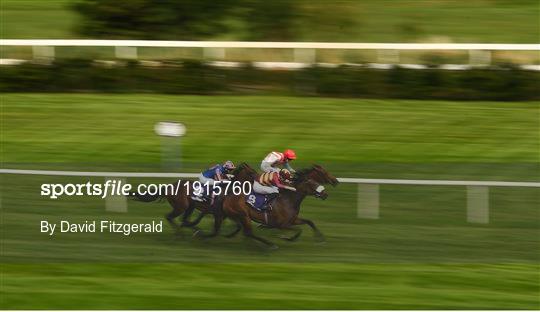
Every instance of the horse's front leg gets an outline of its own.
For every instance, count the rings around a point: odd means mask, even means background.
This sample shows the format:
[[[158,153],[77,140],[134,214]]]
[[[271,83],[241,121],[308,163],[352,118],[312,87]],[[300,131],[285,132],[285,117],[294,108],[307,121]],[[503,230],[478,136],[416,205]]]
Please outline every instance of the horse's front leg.
[[[183,212],[182,206],[181,204],[176,198],[172,197],[167,197],[167,201],[168,201],[172,208],[172,211],[169,213],[165,215],[166,219],[173,228],[177,233],[177,234],[181,233],[179,231],[181,226],[175,222],[175,218],[179,217]]]
[[[219,197],[221,198],[216,198],[215,202],[207,209],[205,213],[212,213],[214,220],[213,230],[211,233],[205,234],[199,231],[196,235],[206,238],[214,237],[218,235],[221,229],[222,223],[225,217],[223,212],[222,207],[223,198]]]
[[[209,238],[217,236],[220,231],[223,220],[224,219],[222,215],[220,214],[215,214],[217,213],[213,214],[214,218],[214,222],[213,231],[210,233],[206,234],[201,231],[196,232],[195,235],[205,238]]]
[[[184,227],[193,227],[195,226],[201,221],[205,214],[201,212],[197,218],[193,221],[190,221],[189,219],[193,213],[195,209],[195,204],[194,206],[191,202],[190,204],[184,213],[182,217],[182,221],[181,226]]]
[[[200,212],[196,219],[194,221],[190,221],[186,219],[187,220],[183,220],[182,226],[190,227],[194,227],[199,224],[204,217],[205,215],[206,217],[207,213]]]
[[[234,221],[236,228],[231,233],[224,235],[226,238],[231,238],[235,236],[235,235],[239,233],[242,228],[241,224],[235,221]]]
[[[314,232],[316,240],[320,242],[326,241],[325,240],[325,238],[321,231],[319,230],[311,220],[298,217],[294,220],[293,225],[301,225],[306,224],[311,227]]]
[[[190,204],[184,213],[182,217],[182,221],[180,225],[180,227],[188,227],[192,229],[193,236],[196,236],[202,230],[197,226],[203,218],[207,213],[205,212],[200,212],[197,218],[193,221],[189,221],[189,218],[192,214],[195,209],[195,205],[192,204],[194,203],[190,203]]]

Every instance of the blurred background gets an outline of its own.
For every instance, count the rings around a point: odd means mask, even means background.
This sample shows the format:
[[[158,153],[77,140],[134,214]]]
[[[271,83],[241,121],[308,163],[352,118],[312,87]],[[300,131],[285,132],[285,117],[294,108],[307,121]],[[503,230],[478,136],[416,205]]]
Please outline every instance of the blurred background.
[[[538,0],[434,0],[282,1],[228,0],[224,1],[2,0],[0,8],[0,39],[75,39],[201,41],[200,46],[134,46],[117,44],[91,45],[2,41],[0,47],[1,169],[196,173],[216,163],[231,159],[236,163],[247,162],[256,169],[268,151],[292,148],[298,153],[295,169],[320,164],[337,177],[355,178],[538,182],[540,171],[539,41],[540,6]],[[540,189],[519,187],[491,187],[486,190],[489,215],[481,222],[469,222],[467,186],[378,185],[378,218],[363,218],[360,210],[366,198],[362,185],[344,183],[328,190],[330,197],[324,202],[308,197],[302,206],[301,215],[314,221],[328,239],[318,245],[307,227],[297,242],[281,242],[279,230],[257,229],[257,234],[276,242],[281,248],[274,252],[242,237],[205,240],[194,238],[187,229],[177,236],[169,226],[161,233],[141,233],[127,237],[113,234],[61,234],[52,237],[39,233],[39,220],[83,222],[87,220],[113,220],[124,223],[159,222],[170,209],[168,202],[148,203],[128,201],[122,212],[106,209],[108,202],[94,197],[67,197],[54,200],[39,195],[41,183],[70,183],[103,182],[101,178],[1,174],[1,254],[0,307],[6,309],[540,309]],[[444,48],[344,48],[332,43],[390,43],[449,44]],[[173,121],[186,125],[186,135],[178,140],[163,139],[154,132],[156,122]],[[251,48],[209,45],[207,41],[286,42],[288,47]],[[175,182],[165,178],[128,178],[129,183]],[[499,48],[454,48],[454,44],[497,44]],[[324,47],[297,48],[293,42],[327,42]],[[200,227],[209,230],[213,218],[207,217]],[[224,232],[232,230],[232,224],[225,223]]]

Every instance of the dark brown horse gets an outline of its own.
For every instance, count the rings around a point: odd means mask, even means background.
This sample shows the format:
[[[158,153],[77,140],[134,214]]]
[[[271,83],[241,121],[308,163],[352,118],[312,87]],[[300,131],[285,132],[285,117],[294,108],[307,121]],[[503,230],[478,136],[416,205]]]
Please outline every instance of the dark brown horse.
[[[162,198],[166,199],[172,207],[172,211],[165,216],[168,222],[178,231],[182,226],[195,227],[202,219],[206,215],[211,213],[219,217],[215,217],[214,231],[220,228],[223,217],[220,216],[221,208],[215,208],[221,205],[222,195],[216,197],[212,205],[207,201],[201,202],[191,198],[194,189],[193,185],[196,181],[193,181],[188,184],[180,183],[180,187],[177,193],[164,195],[149,195],[135,194],[135,199],[145,202],[152,202]],[[233,177],[230,182],[237,182],[253,181],[256,177],[256,173],[247,163],[241,163],[232,173]],[[194,210],[199,210],[201,214],[193,221],[188,221]],[[181,215],[183,214],[182,222],[179,226],[174,220]]]
[[[221,207],[224,199],[225,198],[232,195],[232,189],[229,189],[228,192],[216,197],[213,206],[203,206],[202,210],[200,205],[195,204],[188,206],[183,215],[181,226],[195,227],[195,236],[196,235],[204,237],[213,237],[217,235],[226,216],[223,215]],[[257,172],[246,163],[241,163],[233,173],[233,178],[231,179],[231,183],[238,182],[242,183],[245,182],[253,182],[258,176]],[[208,234],[201,232],[196,226],[206,214],[213,214],[214,220],[213,231]],[[189,221],[189,218],[196,208],[201,212],[195,221]],[[240,229],[238,227],[230,234],[225,236],[234,236]]]
[[[308,224],[314,231],[318,240],[324,240],[323,234],[319,231],[311,220],[300,218],[297,217],[293,224],[287,224],[287,222],[282,222],[279,224],[275,224],[279,217],[273,221],[269,220],[272,216],[268,214],[263,215],[265,219],[263,223],[262,213],[258,214],[262,216],[252,218],[262,226],[260,227],[271,228],[275,228],[275,227],[287,230],[296,230],[296,233],[291,237],[281,237],[284,239],[292,241],[296,240],[301,235],[302,231],[301,229],[293,229],[292,225]],[[339,183],[337,179],[321,166],[317,165],[313,165],[312,167],[300,170],[295,175],[294,180],[298,183],[310,179],[322,185],[330,184],[335,186]],[[222,222],[221,218],[231,217],[222,211],[216,210],[214,212],[215,223],[214,232],[211,234],[202,235],[202,236],[209,237],[217,235],[219,228]],[[220,205],[234,203],[245,199],[245,196],[235,196],[230,194],[223,198]],[[243,227],[243,223],[233,219],[236,224],[236,229],[225,237],[231,237],[237,234]],[[255,171],[249,167],[249,174],[252,179],[255,175]],[[295,193],[294,192],[282,190],[282,193],[290,193],[289,196]],[[257,212],[252,209],[249,209],[253,213]],[[245,201],[242,207],[245,208]],[[216,213],[221,214],[216,216]],[[250,215],[248,212],[246,215]],[[254,239],[259,239],[258,237]]]
[[[303,178],[297,179],[293,184],[297,191],[281,190],[280,195],[274,202],[271,210],[267,212],[261,212],[254,209],[246,203],[246,195],[231,195],[225,196],[222,202],[222,211],[224,216],[234,221],[237,225],[243,229],[244,235],[261,242],[272,248],[277,248],[277,245],[261,237],[254,235],[252,227],[251,220],[266,225],[267,227],[291,230],[293,226],[298,225],[307,224],[312,228],[316,235],[320,240],[324,240],[323,235],[311,220],[298,217],[300,210],[300,205],[307,195],[311,195],[324,200],[328,195],[323,186],[313,180],[303,176]],[[301,230],[287,240],[295,240],[300,236]]]

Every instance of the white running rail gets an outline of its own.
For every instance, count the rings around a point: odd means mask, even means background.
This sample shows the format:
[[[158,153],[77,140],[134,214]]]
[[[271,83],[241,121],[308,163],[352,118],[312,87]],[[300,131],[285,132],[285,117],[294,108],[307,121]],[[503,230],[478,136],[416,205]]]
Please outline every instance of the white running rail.
[[[339,181],[343,183],[366,184],[382,184],[405,185],[421,185],[444,186],[481,186],[504,187],[540,187],[540,182],[521,182],[499,181],[468,181],[446,180],[415,180],[393,179],[375,179],[353,178],[338,178]],[[63,171],[41,170],[5,169],[0,169],[0,174],[38,175],[57,176],[70,176],[93,177],[118,177],[169,178],[193,178],[198,177],[198,173],[162,173],[140,172],[104,172],[82,171]]]
[[[540,51],[540,44],[489,44],[467,43],[350,43],[328,42],[263,42],[241,41],[167,41],[145,40],[97,40],[75,39],[0,39],[0,46],[88,46],[131,47],[184,47],[193,48],[197,47],[204,48],[263,48],[286,49],[356,49],[379,50],[487,50],[494,51],[498,50],[515,51]]]
[[[114,47],[116,57],[122,59],[138,59],[138,53],[137,48],[144,47],[167,48],[202,48],[205,59],[225,60],[226,49],[230,48],[257,49],[294,49],[294,62],[311,64],[316,63],[316,54],[318,49],[349,50],[377,50],[377,56],[378,63],[389,63],[393,64],[400,63],[399,50],[426,50],[439,51],[443,50],[468,51],[469,55],[469,63],[473,65],[490,65],[493,51],[540,51],[540,44],[535,43],[527,44],[490,44],[468,43],[351,43],[329,42],[262,42],[240,41],[167,41],[145,40],[102,40],[80,39],[0,39],[0,46],[29,46],[33,48],[34,59],[55,59],[55,47]],[[14,61],[4,60],[3,63]]]
[[[540,182],[489,181],[467,181],[445,180],[415,180],[393,179],[338,178],[340,182],[358,184],[357,214],[358,218],[377,219],[380,217],[379,208],[379,185],[383,184],[400,185],[449,186],[465,186],[467,190],[467,222],[486,224],[489,223],[489,187],[523,187],[540,188]],[[0,169],[0,174],[34,175],[59,176],[97,177],[114,178],[128,178],[132,177],[151,178],[194,178],[199,175],[195,173],[156,173],[134,172],[104,172],[70,171],[34,170],[12,169]],[[106,198],[106,209],[110,211],[121,212],[127,212],[127,200],[123,197],[115,196],[111,196]]]

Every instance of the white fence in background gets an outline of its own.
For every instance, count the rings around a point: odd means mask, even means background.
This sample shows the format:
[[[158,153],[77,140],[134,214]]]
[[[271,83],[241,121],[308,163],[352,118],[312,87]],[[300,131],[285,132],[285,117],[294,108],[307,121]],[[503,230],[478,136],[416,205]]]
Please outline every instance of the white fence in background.
[[[489,187],[527,187],[540,188],[540,182],[520,182],[498,181],[464,181],[442,180],[413,180],[390,179],[337,178],[342,183],[358,184],[357,211],[358,218],[377,219],[380,217],[379,208],[379,186],[388,184],[395,185],[452,186],[465,186],[467,195],[467,215],[466,217],[468,222],[485,224],[489,223]],[[103,177],[110,179],[121,179],[125,184],[125,178],[131,177],[148,178],[195,178],[199,174],[191,173],[152,173],[130,172],[88,172],[66,171],[34,170],[6,169],[0,169],[0,174],[36,175],[55,176]],[[127,202],[125,198],[121,196],[109,196],[106,200],[106,208],[109,211],[122,212],[127,212]]]
[[[55,47],[115,47],[115,57],[125,59],[138,59],[137,48],[142,47],[179,48],[203,48],[203,53],[206,58],[225,60],[227,48],[259,49],[294,49],[294,61],[300,63],[315,63],[317,51],[321,49],[342,50],[378,50],[378,60],[382,63],[399,63],[399,50],[427,50],[468,51],[470,64],[486,65],[491,63],[491,51],[540,51],[540,44],[498,44],[458,43],[356,43],[302,42],[256,42],[234,41],[165,41],[143,40],[92,40],[70,39],[0,39],[0,46],[29,46],[33,47],[34,58],[55,58]]]

